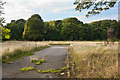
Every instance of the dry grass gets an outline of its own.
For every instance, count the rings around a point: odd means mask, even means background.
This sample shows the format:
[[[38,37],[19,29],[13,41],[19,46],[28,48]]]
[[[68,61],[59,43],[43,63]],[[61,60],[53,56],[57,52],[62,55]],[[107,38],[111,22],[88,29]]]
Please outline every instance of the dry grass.
[[[75,43],[70,45],[68,49],[70,53],[71,67],[71,73],[72,77],[85,78],[114,78],[118,77],[118,45],[117,41],[114,45],[111,44],[107,46],[100,45],[102,44],[100,43],[101,44],[94,42],[95,43],[91,42],[83,42],[81,43]]]
[[[0,57],[6,55],[6,54],[14,52],[16,50],[20,50],[25,51],[30,50],[36,47],[43,47],[50,46],[48,43],[42,42],[28,41],[5,41],[7,42],[0,43],[1,46],[2,44],[2,50],[0,56]]]

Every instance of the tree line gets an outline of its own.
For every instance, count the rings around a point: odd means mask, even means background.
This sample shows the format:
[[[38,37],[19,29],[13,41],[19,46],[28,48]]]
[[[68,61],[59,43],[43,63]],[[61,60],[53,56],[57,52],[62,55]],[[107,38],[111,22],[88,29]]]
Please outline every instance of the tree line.
[[[2,31],[2,40],[23,40],[38,41],[47,40],[45,41],[51,40],[58,41],[65,40],[69,40],[73,41],[74,40],[78,40],[82,41],[84,40],[88,41],[99,40],[107,40],[108,38],[108,34],[107,36],[108,30],[109,29],[113,29],[114,31],[114,37],[115,39],[119,39],[119,30],[120,30],[118,26],[120,23],[120,21],[114,20],[105,20],[97,21],[89,23],[84,23],[76,18],[77,17],[68,18],[61,20],[55,20],[47,22],[44,22],[41,17],[37,14],[35,14],[31,16],[27,21],[23,19],[13,20],[9,23],[4,26],[3,25],[1,26],[3,30]]]

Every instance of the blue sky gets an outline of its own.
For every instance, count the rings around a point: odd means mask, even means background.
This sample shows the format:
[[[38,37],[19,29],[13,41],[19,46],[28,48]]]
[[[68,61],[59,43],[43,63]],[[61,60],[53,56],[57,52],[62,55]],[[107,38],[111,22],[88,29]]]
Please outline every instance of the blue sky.
[[[8,23],[12,20],[16,20],[22,18],[27,20],[31,15],[35,14],[39,14],[42,18],[45,21],[58,20],[67,18],[72,17],[77,17],[79,20],[84,22],[85,23],[89,23],[95,21],[108,19],[112,19],[113,21],[113,19],[118,20],[118,4],[117,2],[115,6],[113,7],[115,8],[112,8],[106,11],[103,11],[101,14],[89,17],[90,18],[86,18],[85,15],[87,11],[87,10],[82,11],[81,13],[77,11],[75,11],[75,7],[77,6],[73,5],[73,4],[75,0],[63,0],[65,1],[61,0],[34,0],[36,1],[32,0],[6,0],[7,3],[4,6],[4,10],[5,14],[2,16],[5,17],[6,21],[6,23]]]

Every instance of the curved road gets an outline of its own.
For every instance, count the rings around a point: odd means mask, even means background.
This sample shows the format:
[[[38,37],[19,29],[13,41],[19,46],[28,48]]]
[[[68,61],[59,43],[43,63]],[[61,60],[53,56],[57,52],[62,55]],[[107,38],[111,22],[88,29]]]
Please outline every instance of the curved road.
[[[32,58],[45,59],[48,61],[45,63],[43,63],[39,65],[35,65],[35,63],[30,63],[30,56],[26,57],[23,58],[13,62],[12,64],[8,64],[4,63],[2,66],[2,74],[3,78],[56,78],[59,76],[51,73],[47,73],[43,74],[35,72],[39,69],[42,70],[55,69],[59,69],[65,67],[66,67],[65,60],[66,60],[67,52],[67,47],[69,46],[65,45],[55,45],[53,46],[37,52],[35,52],[35,54],[31,56]],[[18,70],[24,67],[31,67],[29,66],[34,67],[34,65],[36,70],[26,72],[22,72]]]

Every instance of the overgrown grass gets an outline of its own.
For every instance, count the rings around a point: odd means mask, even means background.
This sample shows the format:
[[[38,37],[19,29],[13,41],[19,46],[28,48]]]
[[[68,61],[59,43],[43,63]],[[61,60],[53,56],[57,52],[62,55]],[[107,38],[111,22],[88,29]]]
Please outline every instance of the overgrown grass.
[[[7,53],[5,54],[7,55],[2,56],[2,62],[5,63],[11,63],[15,60],[21,59],[22,58],[26,56],[33,55],[34,53],[34,52],[47,48],[48,46],[44,47],[36,47],[30,50],[25,50],[27,51],[23,50],[25,51],[21,50],[18,50],[20,49],[13,51],[15,52]]]
[[[118,78],[118,46],[117,44],[113,45],[103,46],[101,44],[87,43],[89,44],[84,43],[74,44],[70,45],[69,49],[68,49],[70,53],[70,57],[69,59],[71,70],[70,68],[71,76],[71,77],[84,78]]]
[[[14,53],[14,51],[18,50],[27,51],[31,50],[37,47],[42,47],[51,46],[47,43],[38,41],[39,42],[31,41],[6,41],[1,43],[2,47],[2,50],[0,56],[1,57],[5,55],[7,54],[5,53],[9,54],[7,53]]]

